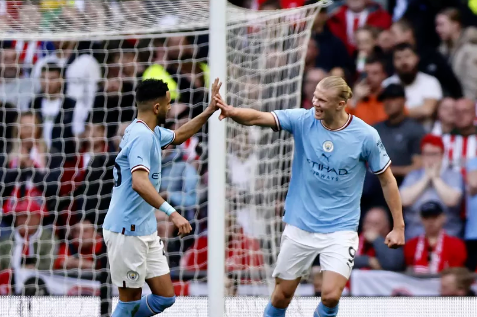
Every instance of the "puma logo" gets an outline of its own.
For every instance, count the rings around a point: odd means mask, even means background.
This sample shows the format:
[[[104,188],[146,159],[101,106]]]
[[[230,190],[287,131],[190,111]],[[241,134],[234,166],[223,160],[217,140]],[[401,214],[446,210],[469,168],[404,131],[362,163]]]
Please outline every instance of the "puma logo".
[[[329,162],[329,158],[331,155],[330,156],[326,156],[323,152],[322,155],[324,157],[325,157],[328,162]]]

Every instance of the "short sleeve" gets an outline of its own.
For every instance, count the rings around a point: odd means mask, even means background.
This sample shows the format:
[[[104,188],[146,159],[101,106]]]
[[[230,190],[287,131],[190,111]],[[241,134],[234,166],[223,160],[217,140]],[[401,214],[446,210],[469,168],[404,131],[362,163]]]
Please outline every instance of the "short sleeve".
[[[159,136],[161,148],[163,149],[165,148],[173,142],[175,138],[175,132],[171,130],[164,128],[160,127],[156,127],[155,129],[155,133]]]
[[[154,142],[154,135],[151,133],[144,133],[137,136],[131,141],[131,145],[130,149],[128,153],[128,159],[131,173],[138,169],[142,169],[148,172],[150,171],[150,157],[153,150]]]
[[[468,160],[466,165],[466,169],[468,172],[477,170],[477,157],[474,158],[469,160]]]
[[[373,128],[366,138],[364,145],[364,151],[366,160],[372,172],[377,175],[383,173],[391,163],[391,161],[388,155],[377,131]]]
[[[306,113],[307,109],[289,109],[285,110],[277,110],[272,112],[272,115],[274,115],[276,121],[277,127],[276,131],[284,130],[293,133],[297,124],[302,116]]]
[[[425,99],[435,99],[439,100],[443,98],[443,95],[442,88],[439,82],[435,77],[429,76],[427,82],[424,89],[422,89],[423,97]]]

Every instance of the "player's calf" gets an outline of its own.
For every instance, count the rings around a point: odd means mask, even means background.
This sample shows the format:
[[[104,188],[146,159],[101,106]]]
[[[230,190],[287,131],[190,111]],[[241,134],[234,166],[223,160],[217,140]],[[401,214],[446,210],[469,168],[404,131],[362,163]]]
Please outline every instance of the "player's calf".
[[[157,295],[152,294],[141,297],[140,306],[135,316],[136,317],[149,317],[161,313],[166,309],[172,306],[175,302],[175,296],[171,297],[165,297]]]

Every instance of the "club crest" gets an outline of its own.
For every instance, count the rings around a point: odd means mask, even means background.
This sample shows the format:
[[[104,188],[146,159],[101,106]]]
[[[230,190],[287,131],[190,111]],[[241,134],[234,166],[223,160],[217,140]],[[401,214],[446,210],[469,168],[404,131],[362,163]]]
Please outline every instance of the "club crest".
[[[323,150],[326,152],[332,152],[334,148],[334,146],[332,142],[330,141],[325,141],[323,144]]]
[[[137,272],[133,271],[128,271],[127,274],[127,278],[133,281],[137,281],[139,277],[139,274]]]

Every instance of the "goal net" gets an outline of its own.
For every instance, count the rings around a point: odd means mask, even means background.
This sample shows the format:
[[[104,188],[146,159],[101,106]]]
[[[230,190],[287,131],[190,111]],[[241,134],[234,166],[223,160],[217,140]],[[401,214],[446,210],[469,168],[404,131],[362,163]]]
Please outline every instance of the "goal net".
[[[7,1],[0,5],[0,98],[2,125],[0,129],[2,206],[0,234],[0,295],[17,295],[100,296],[103,313],[118,290],[109,283],[108,265],[101,229],[111,196],[114,162],[124,129],[136,116],[134,89],[140,80],[146,78],[162,79],[168,84],[173,102],[165,127],[176,129],[202,112],[207,105],[211,79],[209,75],[208,44],[209,3],[202,0],[121,1],[78,0],[74,1]],[[289,183],[293,145],[289,133],[242,126],[228,120],[226,138],[227,194],[226,223],[226,295],[270,295],[271,276],[279,249],[284,201]],[[319,9],[330,2],[324,0],[307,6],[289,10],[253,11],[229,5],[227,9],[227,100],[229,104],[267,111],[300,107],[303,72],[312,25]],[[214,167],[208,165],[207,124],[201,131],[181,145],[163,151],[161,194],[192,223],[193,234],[180,238],[163,213],[157,212],[158,232],[165,244],[176,294],[182,296],[207,296],[207,232],[215,228],[207,228],[207,172]],[[0,308],[0,315],[11,315],[30,307],[22,301],[20,306]]]

